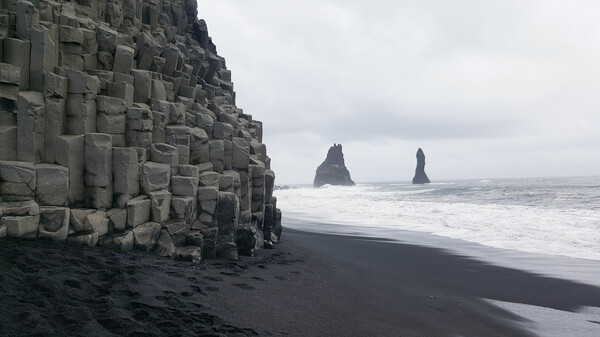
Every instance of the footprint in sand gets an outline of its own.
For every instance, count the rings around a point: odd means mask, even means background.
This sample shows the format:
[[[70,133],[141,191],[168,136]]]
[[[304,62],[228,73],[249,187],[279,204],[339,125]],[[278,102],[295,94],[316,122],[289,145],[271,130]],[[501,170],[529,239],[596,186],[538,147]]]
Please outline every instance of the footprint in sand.
[[[201,287],[194,285],[191,286],[191,287],[193,291],[194,291],[203,295],[206,295],[206,293]]]
[[[145,310],[140,310],[136,312],[131,316],[137,321],[141,321],[144,322],[148,320],[150,318],[150,314]]]
[[[275,276],[276,279],[284,281],[284,280],[288,280],[289,279],[284,276]]]
[[[172,276],[181,278],[185,277],[185,275],[179,272],[177,272],[167,271],[166,273]]]
[[[111,292],[109,288],[104,287],[96,285],[93,285],[97,293],[96,295],[101,296],[106,296],[110,294]]]
[[[64,285],[72,288],[79,289],[81,288],[81,284],[80,282],[75,280],[70,280],[68,279],[63,282]]]
[[[183,302],[182,302],[178,299],[174,297],[166,296],[155,296],[155,298],[171,306],[176,307],[181,307],[183,306]]]
[[[244,283],[237,283],[232,285],[246,290],[256,289],[255,288],[255,287],[251,285]]]
[[[221,277],[215,276],[203,276],[204,278],[212,281],[217,281],[222,282],[225,280]]]
[[[120,324],[121,324],[118,320],[108,317],[104,317],[97,319],[97,322],[109,331],[115,333],[120,330]]]
[[[239,276],[239,273],[233,272],[226,272],[222,271],[221,273],[220,271],[220,274],[230,276]]]
[[[138,292],[127,289],[125,290],[120,291],[120,293],[127,297],[136,298],[140,297],[142,295]]]
[[[127,278],[127,283],[132,284],[139,284],[139,283],[138,279],[134,277],[129,277],[131,278]]]

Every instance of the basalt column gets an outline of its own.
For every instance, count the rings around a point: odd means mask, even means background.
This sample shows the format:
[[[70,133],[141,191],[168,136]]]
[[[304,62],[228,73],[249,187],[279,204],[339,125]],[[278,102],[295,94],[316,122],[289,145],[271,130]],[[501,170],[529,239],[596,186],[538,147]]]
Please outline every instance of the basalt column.
[[[208,34],[206,22],[197,19],[197,3],[191,0],[121,1],[56,0],[18,1],[0,1],[0,237],[47,238],[90,246],[101,246],[124,250],[137,249],[191,261],[217,257],[236,259],[239,254],[252,255],[257,248],[269,247],[280,238],[281,213],[272,194],[275,176],[262,138],[264,125],[236,106],[232,75]]]

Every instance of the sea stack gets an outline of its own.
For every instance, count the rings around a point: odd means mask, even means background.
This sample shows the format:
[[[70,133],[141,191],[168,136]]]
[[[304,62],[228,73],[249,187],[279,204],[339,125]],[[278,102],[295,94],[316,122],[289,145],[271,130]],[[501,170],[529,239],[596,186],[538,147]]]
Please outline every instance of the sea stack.
[[[345,165],[343,152],[342,151],[342,144],[334,144],[329,150],[325,161],[317,168],[313,186],[318,187],[328,184],[333,185],[350,186],[354,186],[355,184],[352,180],[349,172]]]
[[[412,181],[413,184],[421,184],[430,183],[430,181],[426,174],[424,169],[425,165],[425,157],[424,153],[421,148],[419,148],[416,154],[417,161],[417,165],[415,171],[415,175]]]

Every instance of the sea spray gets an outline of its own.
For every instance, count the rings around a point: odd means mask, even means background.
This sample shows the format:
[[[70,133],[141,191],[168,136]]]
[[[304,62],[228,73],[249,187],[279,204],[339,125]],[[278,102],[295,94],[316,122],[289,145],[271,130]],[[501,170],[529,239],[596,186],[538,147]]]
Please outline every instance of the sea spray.
[[[584,178],[556,178],[450,181],[418,186],[406,182],[359,184],[355,187],[326,186],[319,188],[303,187],[276,191],[279,207],[286,213],[286,217],[308,220],[303,222],[287,221],[286,225],[291,228],[347,234],[368,235],[385,232],[386,238],[401,239],[402,230],[425,232],[440,236],[464,240],[488,246],[527,252],[600,260],[600,177]],[[306,225],[311,221],[322,225]]]

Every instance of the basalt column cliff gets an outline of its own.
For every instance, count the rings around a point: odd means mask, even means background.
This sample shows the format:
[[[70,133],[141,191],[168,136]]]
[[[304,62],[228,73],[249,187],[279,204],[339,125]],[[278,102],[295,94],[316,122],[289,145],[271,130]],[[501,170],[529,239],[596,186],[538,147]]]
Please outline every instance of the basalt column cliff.
[[[255,248],[270,247],[277,238],[273,233],[282,218],[272,194],[275,176],[262,141],[262,124],[236,107],[231,74],[208,34],[206,24],[197,18],[197,5],[195,0],[128,0],[28,1],[0,0],[0,128],[0,236],[41,238],[122,249],[154,250],[161,255],[193,260],[218,256],[236,258],[238,253],[251,255]]]

